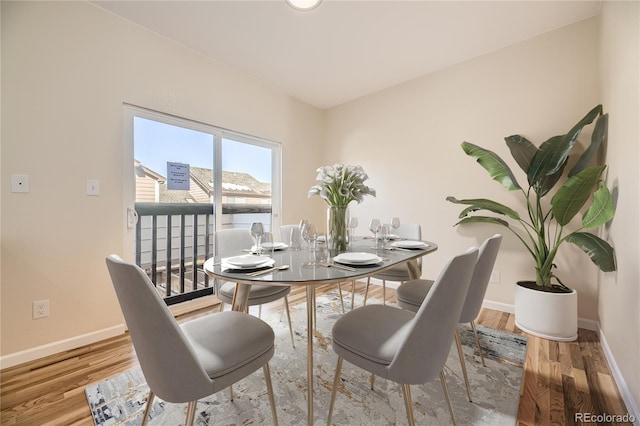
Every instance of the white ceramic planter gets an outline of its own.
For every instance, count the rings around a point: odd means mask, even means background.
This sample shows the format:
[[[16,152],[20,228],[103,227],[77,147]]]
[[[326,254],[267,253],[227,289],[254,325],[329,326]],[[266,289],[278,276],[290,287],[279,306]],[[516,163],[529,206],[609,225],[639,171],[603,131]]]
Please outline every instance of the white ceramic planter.
[[[515,325],[523,331],[536,336],[557,341],[572,341],[578,338],[577,310],[577,292],[573,289],[571,293],[553,293],[529,289],[520,285],[515,284]]]

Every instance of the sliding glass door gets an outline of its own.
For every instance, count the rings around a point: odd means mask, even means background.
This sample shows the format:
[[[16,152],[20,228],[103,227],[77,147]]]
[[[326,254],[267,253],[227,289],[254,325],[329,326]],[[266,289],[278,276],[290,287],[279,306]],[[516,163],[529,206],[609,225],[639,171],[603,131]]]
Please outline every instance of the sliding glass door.
[[[248,228],[253,221],[262,221],[267,229],[278,226],[281,184],[280,179],[280,144],[189,120],[131,106],[125,106],[125,117],[133,155],[128,167],[132,167],[135,196],[134,208],[138,218],[135,235],[135,262],[145,270],[169,304],[212,293],[210,283],[201,268],[205,260],[213,255],[213,234],[217,228]]]

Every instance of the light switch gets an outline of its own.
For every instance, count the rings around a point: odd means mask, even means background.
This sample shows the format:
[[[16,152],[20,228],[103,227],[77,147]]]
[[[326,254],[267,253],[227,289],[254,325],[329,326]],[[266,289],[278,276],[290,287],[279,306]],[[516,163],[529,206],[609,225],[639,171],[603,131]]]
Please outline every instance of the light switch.
[[[98,180],[91,179],[87,179],[86,184],[86,195],[93,196],[99,196],[100,194],[100,181]]]
[[[29,176],[27,175],[11,174],[11,192],[16,193],[29,193]]]

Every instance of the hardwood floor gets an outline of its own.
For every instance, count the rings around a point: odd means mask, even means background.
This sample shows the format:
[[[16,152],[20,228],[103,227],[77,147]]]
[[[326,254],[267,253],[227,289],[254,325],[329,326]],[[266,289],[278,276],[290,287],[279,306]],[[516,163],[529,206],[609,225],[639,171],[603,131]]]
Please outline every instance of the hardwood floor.
[[[0,371],[0,419],[2,425],[93,425],[84,393],[84,386],[127,370],[137,363],[128,335],[123,335],[70,351]],[[627,411],[609,369],[596,332],[580,329],[577,341],[568,343],[552,342],[529,335],[517,425],[582,424],[574,418],[576,413],[624,415]],[[521,332],[515,328],[513,315],[483,308],[477,323],[487,326],[514,332]],[[289,298],[291,305],[305,301],[304,289],[294,289]],[[212,308],[181,316],[179,320],[189,319],[210,312]],[[382,288],[373,285],[369,297],[382,298]],[[395,290],[387,288],[386,295],[388,303],[395,303]],[[332,285],[320,287],[317,292],[329,291],[336,287]],[[364,283],[357,283],[356,292],[364,293]]]

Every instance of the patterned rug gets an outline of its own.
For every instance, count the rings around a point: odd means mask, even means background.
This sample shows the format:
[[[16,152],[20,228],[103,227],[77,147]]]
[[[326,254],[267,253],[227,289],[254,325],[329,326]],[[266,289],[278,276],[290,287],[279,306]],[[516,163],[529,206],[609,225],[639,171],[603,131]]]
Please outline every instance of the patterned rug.
[[[487,367],[482,366],[470,326],[460,325],[461,333],[474,403],[468,402],[457,351],[453,343],[446,366],[447,382],[458,425],[514,425],[517,413],[526,347],[526,337],[480,326],[478,330]],[[306,304],[292,306],[291,310],[296,346],[292,348],[287,324],[278,313],[263,317],[274,329],[276,334],[276,352],[270,363],[279,423],[283,425],[298,425],[307,423],[306,402]],[[345,361],[342,374],[343,386],[337,394],[332,423],[339,425],[383,425],[406,424],[406,414],[400,385],[376,377],[375,390],[370,389],[369,374]],[[261,369],[234,385],[234,401],[229,401],[229,394],[226,390],[198,401],[196,425],[259,425],[272,423],[264,378]],[[138,367],[124,373],[87,387],[85,392],[96,425],[140,425],[148,390],[144,378]],[[336,291],[318,297],[317,337],[314,341],[314,366],[315,372],[314,411],[316,424],[325,425],[337,357],[331,348],[330,333],[333,324],[341,314],[340,301]],[[416,423],[422,425],[450,425],[451,421],[440,383],[437,379],[420,386],[411,386]],[[150,425],[175,425],[184,424],[186,404],[170,404],[156,398],[151,413]],[[355,307],[362,306],[362,298],[356,295]],[[350,297],[345,297],[346,308],[349,309]],[[369,303],[380,303],[372,299]]]

